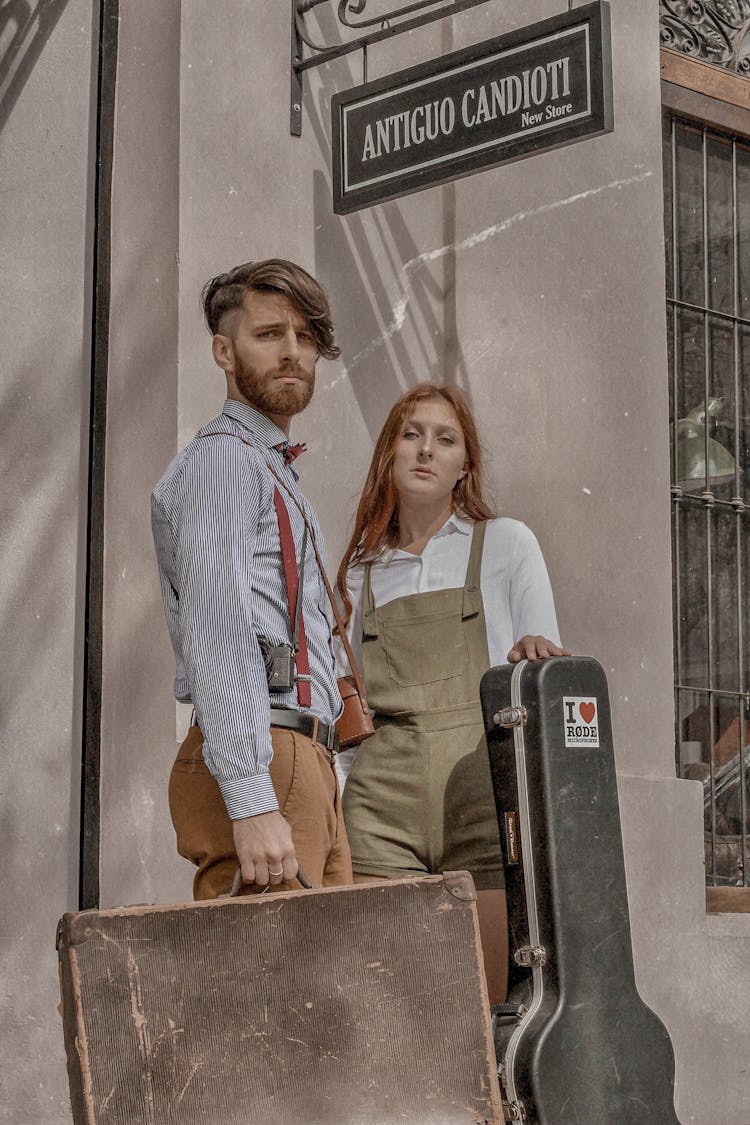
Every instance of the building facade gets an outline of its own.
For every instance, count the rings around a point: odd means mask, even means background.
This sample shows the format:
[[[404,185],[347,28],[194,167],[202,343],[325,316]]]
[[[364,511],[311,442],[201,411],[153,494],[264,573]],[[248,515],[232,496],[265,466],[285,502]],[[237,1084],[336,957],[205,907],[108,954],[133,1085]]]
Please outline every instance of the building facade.
[[[223,402],[223,385],[200,314],[199,289],[211,274],[247,259],[281,255],[301,262],[322,280],[330,293],[342,359],[320,365],[315,399],[292,432],[310,446],[302,478],[327,532],[330,559],[340,553],[375,436],[394,397],[424,379],[461,384],[481,421],[491,489],[500,514],[522,518],[536,532],[548,561],[564,643],[601,661],[609,678],[637,982],[643,996],[665,1022],[676,1050],[676,1107],[683,1125],[748,1125],[746,1060],[750,1051],[750,919],[739,900],[706,910],[703,786],[675,771],[670,399],[665,260],[662,68],[672,66],[666,98],[680,121],[694,118],[695,71],[674,70],[681,44],[660,56],[660,10],[654,0],[631,0],[611,6],[615,131],[342,217],[332,213],[330,96],[362,81],[360,55],[346,55],[303,77],[301,137],[290,134],[290,0],[93,4],[88,0],[33,0],[6,7],[0,97],[0,155],[6,204],[3,245],[6,557],[4,729],[7,766],[2,798],[7,902],[2,921],[5,1067],[0,1119],[19,1125],[57,1125],[70,1120],[54,953],[56,919],[83,901],[102,904],[180,901],[190,896],[191,870],[176,856],[166,802],[167,777],[185,719],[171,698],[172,656],[162,615],[149,526],[149,492],[169,459]],[[487,3],[370,48],[370,79],[533,23],[561,11],[547,0]],[[319,5],[307,23],[321,39],[343,35],[333,3]],[[750,137],[750,112],[739,85],[732,116],[717,127]]]

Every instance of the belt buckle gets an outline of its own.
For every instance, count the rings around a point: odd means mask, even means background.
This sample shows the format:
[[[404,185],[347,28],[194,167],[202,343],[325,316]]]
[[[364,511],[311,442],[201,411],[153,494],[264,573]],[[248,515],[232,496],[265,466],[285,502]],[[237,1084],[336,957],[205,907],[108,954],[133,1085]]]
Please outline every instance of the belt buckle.
[[[336,731],[335,722],[327,725],[323,723],[315,716],[311,716],[312,720],[312,730],[310,736],[313,741],[325,746],[329,751],[333,751],[335,747]],[[322,730],[326,731],[325,739],[321,738]]]

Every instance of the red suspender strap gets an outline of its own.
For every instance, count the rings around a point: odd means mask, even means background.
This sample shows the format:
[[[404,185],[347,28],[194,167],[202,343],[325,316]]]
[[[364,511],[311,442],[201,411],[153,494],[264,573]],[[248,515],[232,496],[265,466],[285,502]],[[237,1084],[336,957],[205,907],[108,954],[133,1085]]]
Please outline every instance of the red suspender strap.
[[[278,487],[274,485],[274,501],[279,529],[282,558],[290,617],[290,623],[293,631],[296,617],[299,579],[295,548],[288,511]],[[297,694],[300,707],[308,709],[311,705],[311,683],[309,659],[303,615],[300,611],[298,646],[296,657],[297,681]]]

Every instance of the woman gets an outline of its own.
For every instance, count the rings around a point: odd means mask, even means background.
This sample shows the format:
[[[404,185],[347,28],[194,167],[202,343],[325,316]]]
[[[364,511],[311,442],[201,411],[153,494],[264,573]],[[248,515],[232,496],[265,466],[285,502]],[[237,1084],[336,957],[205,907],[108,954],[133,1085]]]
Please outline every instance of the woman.
[[[357,513],[354,530],[336,577],[355,654],[361,659],[368,700],[376,715],[376,733],[357,750],[338,755],[342,776],[348,774],[343,802],[356,882],[468,868],[478,890],[478,912],[491,1002],[505,999],[507,976],[507,929],[502,862],[478,690],[482,673],[495,664],[567,654],[560,646],[550,583],[538,543],[526,525],[511,519],[495,519],[482,495],[480,450],[475,424],[460,390],[423,384],[407,392],[395,403],[378,438]]]

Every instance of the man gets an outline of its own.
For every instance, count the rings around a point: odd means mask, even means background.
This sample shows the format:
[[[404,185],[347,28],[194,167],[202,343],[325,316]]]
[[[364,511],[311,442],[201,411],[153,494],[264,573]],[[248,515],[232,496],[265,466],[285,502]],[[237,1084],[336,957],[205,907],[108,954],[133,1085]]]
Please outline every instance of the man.
[[[227,397],[222,414],[204,427],[170,465],[152,495],[152,521],[165,610],[176,659],[175,696],[194,705],[194,723],[180,749],[170,777],[170,807],[180,853],[198,866],[193,888],[196,899],[212,898],[229,890],[238,864],[252,889],[289,889],[301,868],[310,881],[327,885],[351,883],[351,866],[333,760],[335,721],[340,712],[326,594],[299,505],[303,508],[319,546],[323,542],[316,517],[301,492],[291,461],[301,447],[289,447],[290,422],[312,399],[318,356],[337,357],[327,296],[314,278],[292,262],[273,259],[239,266],[210,280],[203,289],[203,306],[215,361],[226,375]],[[295,630],[295,586],[298,576],[302,590],[301,622]],[[276,674],[270,688],[265,662]],[[290,662],[296,634],[300,652]]]

